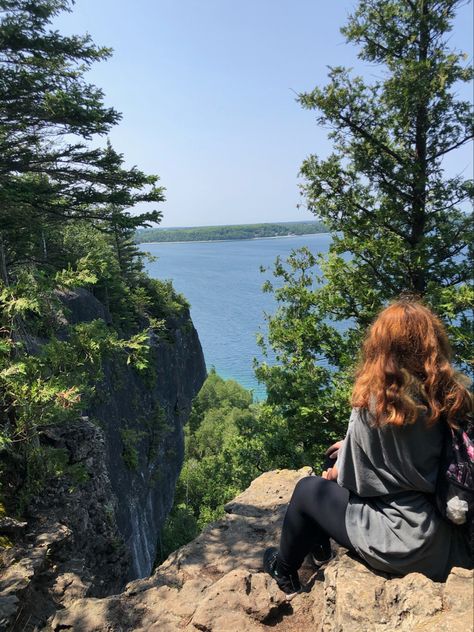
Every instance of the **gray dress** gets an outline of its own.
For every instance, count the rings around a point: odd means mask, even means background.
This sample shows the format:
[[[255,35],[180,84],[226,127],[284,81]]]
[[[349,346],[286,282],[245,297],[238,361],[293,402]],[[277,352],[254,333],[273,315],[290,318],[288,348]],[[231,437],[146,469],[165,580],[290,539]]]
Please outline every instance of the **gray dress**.
[[[442,429],[439,423],[427,428],[423,415],[414,423],[400,427],[392,425],[374,426],[370,413],[365,409],[353,409],[346,437],[338,456],[338,484],[351,492],[346,514],[346,526],[349,539],[360,556],[373,568],[390,573],[403,575],[410,572],[420,572],[437,581],[444,581],[452,566],[472,568],[467,529],[447,523],[437,514],[429,495],[434,492],[442,441]]]

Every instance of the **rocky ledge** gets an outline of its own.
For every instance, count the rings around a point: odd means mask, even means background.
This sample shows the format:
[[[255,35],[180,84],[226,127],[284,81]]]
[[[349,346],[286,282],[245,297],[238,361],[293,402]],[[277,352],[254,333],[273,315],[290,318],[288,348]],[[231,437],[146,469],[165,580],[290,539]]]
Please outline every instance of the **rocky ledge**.
[[[299,471],[276,471],[267,473],[256,479],[248,489],[226,506],[227,517],[210,526],[196,539],[170,556],[151,577],[130,583],[122,594],[101,599],[78,599],[51,618],[49,631],[71,630],[77,632],[176,632],[180,631],[223,632],[254,632],[268,630],[335,632],[454,631],[472,629],[473,572],[454,568],[446,583],[435,583],[417,572],[400,579],[374,572],[341,550],[325,570],[316,572],[308,566],[303,567],[304,591],[289,604],[285,603],[274,582],[262,572],[261,557],[264,547],[276,543],[286,505],[297,480],[310,472],[307,468]]]

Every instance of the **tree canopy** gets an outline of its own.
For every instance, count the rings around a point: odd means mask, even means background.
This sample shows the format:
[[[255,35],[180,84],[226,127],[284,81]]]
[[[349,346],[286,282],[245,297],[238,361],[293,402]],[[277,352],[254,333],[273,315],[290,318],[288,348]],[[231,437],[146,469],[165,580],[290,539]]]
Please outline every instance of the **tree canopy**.
[[[111,53],[110,49],[96,46],[89,36],[65,36],[50,28],[51,22],[60,11],[70,11],[73,3],[69,0],[0,0],[0,240],[2,277],[7,283],[10,268],[27,261],[48,263],[48,234],[67,220],[86,220],[107,231],[112,226],[128,231],[160,220],[161,212],[156,210],[133,216],[125,210],[140,202],[158,202],[163,200],[163,189],[157,186],[157,176],[147,175],[135,167],[129,169],[124,166],[124,158],[109,145],[94,147],[91,142],[95,136],[105,136],[120,119],[120,115],[114,108],[105,106],[103,91],[86,81],[85,73],[92,63],[107,59]]]
[[[407,291],[420,297],[445,320],[456,351],[456,363],[472,372],[473,330],[472,318],[473,220],[468,208],[474,193],[473,181],[464,174],[447,172],[445,159],[474,138],[472,104],[457,97],[459,85],[473,80],[473,68],[464,53],[450,48],[449,36],[460,0],[361,0],[342,31],[348,41],[359,45],[359,58],[378,69],[371,82],[343,67],[329,68],[329,84],[299,95],[300,106],[317,112],[317,122],[327,128],[334,149],[325,157],[310,155],[300,168],[304,181],[302,191],[309,209],[327,225],[333,236],[328,256],[316,256],[304,249],[274,267],[275,283],[267,282],[266,289],[274,292],[280,308],[269,320],[268,344],[274,347],[278,361],[276,367],[261,363],[256,373],[268,388],[268,402],[292,430],[294,446],[301,446],[306,458],[315,458],[330,437],[345,425],[353,369],[364,330],[383,305]]]

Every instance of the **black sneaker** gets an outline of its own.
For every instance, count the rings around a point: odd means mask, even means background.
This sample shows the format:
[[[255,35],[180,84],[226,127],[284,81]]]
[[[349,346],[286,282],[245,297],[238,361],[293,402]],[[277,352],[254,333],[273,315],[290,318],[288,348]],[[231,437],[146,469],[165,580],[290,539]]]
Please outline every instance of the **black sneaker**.
[[[278,548],[272,547],[265,550],[263,558],[263,565],[264,569],[271,577],[275,579],[280,589],[285,593],[287,602],[291,600],[301,591],[301,586],[297,572],[288,574],[279,573],[277,569],[278,563]]]
[[[331,560],[335,558],[335,553],[330,546],[331,545],[326,546],[318,545],[311,552],[313,564],[319,568],[328,564]]]

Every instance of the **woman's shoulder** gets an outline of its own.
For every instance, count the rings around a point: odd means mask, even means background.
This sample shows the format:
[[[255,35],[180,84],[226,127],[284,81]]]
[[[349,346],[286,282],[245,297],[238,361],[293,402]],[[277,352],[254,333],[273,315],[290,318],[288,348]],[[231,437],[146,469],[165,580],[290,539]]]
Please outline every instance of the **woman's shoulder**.
[[[350,416],[349,423],[353,423],[377,430],[399,430],[417,427],[435,427],[442,424],[442,419],[432,424],[427,424],[428,409],[420,406],[417,416],[414,421],[404,423],[399,425],[388,422],[383,419],[377,419],[375,407],[375,404],[372,404],[368,407],[353,407]]]
[[[357,421],[363,421],[365,424],[374,415],[367,408],[359,407],[353,407],[351,411],[350,415],[349,424]]]
[[[378,434],[374,416],[368,409],[356,407],[352,409],[349,421],[347,436],[361,446],[367,445],[367,442],[372,442],[376,434]]]
[[[367,428],[375,428],[376,426],[375,414],[367,408],[359,407],[352,408],[349,420],[349,425],[353,425],[356,427],[363,426]]]
[[[401,425],[385,422],[377,422],[375,415],[372,411],[367,408],[353,408],[350,417],[349,431],[357,442],[364,445],[368,442],[396,443],[403,442],[418,444],[421,449],[421,444],[439,444],[443,434],[442,424],[442,420],[430,425],[426,423],[426,412],[420,410],[418,417],[414,422]]]

